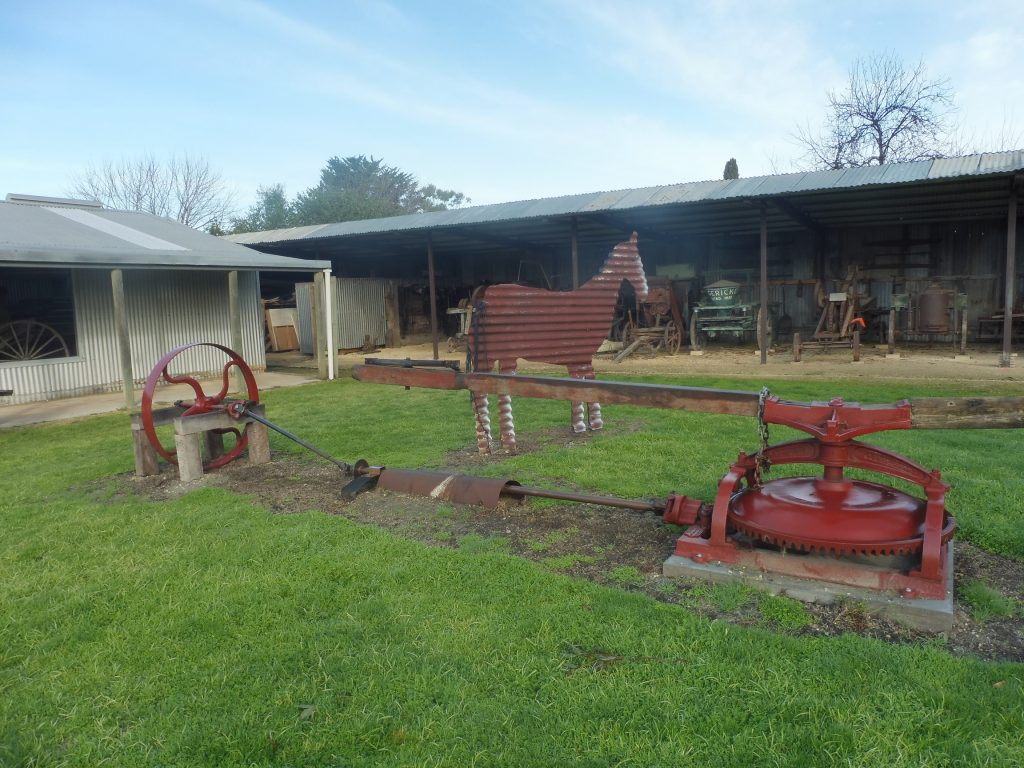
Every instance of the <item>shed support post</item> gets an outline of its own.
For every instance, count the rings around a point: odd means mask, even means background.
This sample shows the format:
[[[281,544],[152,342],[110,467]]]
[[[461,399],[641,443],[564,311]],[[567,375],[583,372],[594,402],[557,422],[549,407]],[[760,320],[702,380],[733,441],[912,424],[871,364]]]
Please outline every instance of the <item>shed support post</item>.
[[[768,290],[767,267],[767,211],[766,204],[762,202],[760,208],[760,310],[758,314],[758,336],[760,351],[760,365],[767,365],[768,341],[767,325],[768,321]]]
[[[1011,367],[1011,345],[1013,320],[1016,244],[1017,192],[1016,185],[1012,190],[1009,197],[1007,221],[1007,246],[1005,276],[1005,289],[1003,335],[1003,347],[1000,362],[1000,367]]]
[[[324,306],[325,288],[324,272],[318,271],[313,276],[314,280],[313,289],[311,293],[311,302],[314,330],[314,350],[316,358],[319,378],[327,379],[326,329],[325,318],[326,310]]]
[[[428,230],[427,235],[427,251],[428,273],[430,308],[430,314],[431,334],[434,360],[439,360],[437,310],[436,285],[434,255],[432,239],[432,234]]]
[[[238,270],[230,270],[228,275],[229,325],[230,347],[244,358],[241,321],[238,275]],[[233,366],[231,378],[232,389],[236,392],[244,391],[245,387],[243,379],[238,368]]]
[[[579,269],[578,246],[578,226],[576,216],[571,219],[571,261],[572,287],[574,290],[579,287]]]
[[[111,280],[116,337],[121,371],[122,384],[126,407],[130,410],[135,407],[134,394],[134,383],[129,332],[123,282],[123,271],[115,268],[111,273]]]
[[[386,329],[386,346],[390,348],[397,348],[401,346],[400,312],[398,294],[398,284],[396,280],[389,280],[386,285],[385,294]]]
[[[323,272],[324,294],[324,316],[326,345],[327,375],[328,380],[334,380],[335,372],[337,346],[334,339],[333,316],[333,281],[330,268],[325,268]]]

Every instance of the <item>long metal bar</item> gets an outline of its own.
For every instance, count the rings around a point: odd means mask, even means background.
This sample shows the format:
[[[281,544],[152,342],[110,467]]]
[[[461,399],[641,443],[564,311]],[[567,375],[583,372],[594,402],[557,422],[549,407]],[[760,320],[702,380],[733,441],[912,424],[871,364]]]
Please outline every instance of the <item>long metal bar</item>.
[[[660,503],[625,499],[605,496],[544,489],[535,487],[515,485],[508,485],[502,491],[503,495],[523,497],[537,497],[607,506],[645,512],[663,513],[666,505],[664,501]]]
[[[239,410],[242,415],[248,417],[257,422],[264,425],[336,465],[344,472],[348,473],[352,471],[352,465],[337,459],[315,446],[287,430],[261,416],[247,406]]]
[[[498,394],[580,402],[595,402],[756,417],[760,392],[626,382],[571,379],[480,373],[461,373],[450,369],[357,365],[352,368],[353,378],[365,382],[448,390],[466,389],[481,394]],[[1024,428],[1024,396],[999,397],[913,398],[908,400],[911,407],[911,428],[938,429]]]

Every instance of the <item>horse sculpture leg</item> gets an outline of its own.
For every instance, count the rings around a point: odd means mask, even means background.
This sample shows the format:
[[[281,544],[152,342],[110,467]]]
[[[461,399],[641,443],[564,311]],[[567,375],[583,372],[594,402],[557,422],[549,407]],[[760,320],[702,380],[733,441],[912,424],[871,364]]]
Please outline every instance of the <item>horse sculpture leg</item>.
[[[486,393],[473,394],[473,401],[476,420],[476,431],[478,448],[478,452],[483,455],[491,454],[491,449],[490,445],[491,439],[491,426],[489,412],[488,398]]]
[[[582,433],[586,431],[587,425],[584,418],[585,412],[585,403],[581,402],[572,402],[571,407],[571,427],[574,433]],[[585,378],[585,366],[568,366],[568,373],[570,377],[580,379]]]
[[[516,440],[512,412],[512,399],[510,394],[500,394],[498,398],[501,442],[503,448],[510,453],[516,452]],[[510,365],[499,362],[499,373],[511,375],[516,373],[516,366],[514,362]]]
[[[588,403],[589,415],[589,428],[594,431],[602,429],[604,425],[601,413],[600,405],[598,402]],[[581,378],[592,380],[596,378],[592,365],[587,365],[584,370]]]

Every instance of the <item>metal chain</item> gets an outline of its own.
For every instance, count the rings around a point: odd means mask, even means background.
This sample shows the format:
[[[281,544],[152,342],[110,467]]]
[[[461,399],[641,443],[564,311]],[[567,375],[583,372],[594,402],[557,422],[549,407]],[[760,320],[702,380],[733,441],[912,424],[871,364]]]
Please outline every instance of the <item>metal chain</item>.
[[[766,453],[769,446],[769,430],[768,425],[764,417],[766,399],[772,395],[767,387],[763,387],[759,393],[757,414],[758,428],[760,443],[759,449],[755,457],[754,478],[754,487],[762,486],[762,476],[770,470],[771,463]]]

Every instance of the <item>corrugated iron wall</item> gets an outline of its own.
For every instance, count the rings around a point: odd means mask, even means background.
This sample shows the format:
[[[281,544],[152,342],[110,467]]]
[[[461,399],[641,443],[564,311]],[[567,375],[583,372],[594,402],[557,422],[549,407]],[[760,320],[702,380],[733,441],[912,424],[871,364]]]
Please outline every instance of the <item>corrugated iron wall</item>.
[[[134,379],[141,385],[158,359],[173,347],[196,341],[208,341],[231,346],[226,272],[142,270],[125,270],[124,278]],[[65,359],[0,363],[0,388],[16,392],[4,401],[10,404],[53,399],[117,390],[121,388],[119,356],[116,343],[110,274],[107,270],[73,270],[78,357]],[[254,370],[266,369],[257,272],[239,272],[239,285],[243,342],[242,355]],[[219,374],[227,358],[214,349],[186,352],[174,367],[174,373]]]
[[[387,331],[385,296],[388,280],[371,278],[337,278],[332,276],[334,341],[337,349],[350,349],[362,346],[367,335],[372,344],[381,345],[385,344]],[[311,293],[314,283],[298,283],[295,289],[300,351],[306,354],[314,354]]]
[[[387,331],[385,297],[387,281],[380,279],[344,279],[332,278],[334,303],[333,310],[335,345],[340,349],[349,349],[362,346],[367,336],[371,344],[380,345],[385,344]]]

